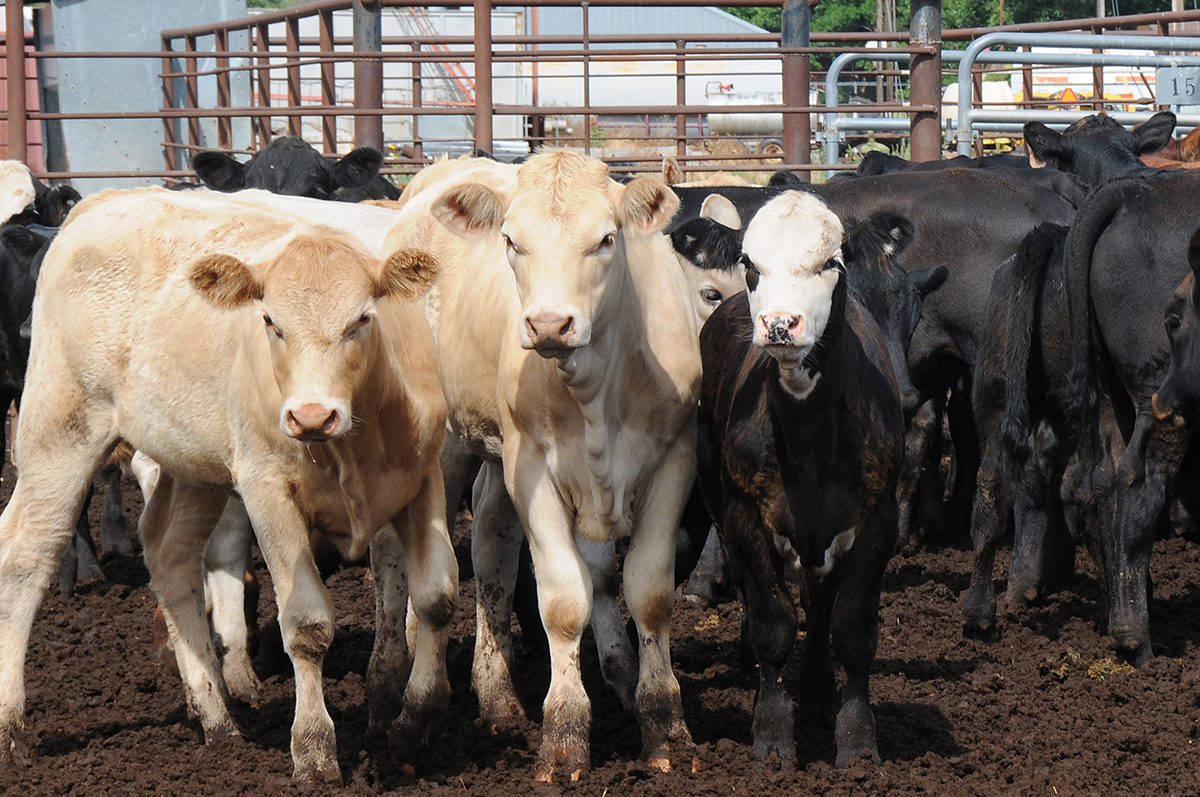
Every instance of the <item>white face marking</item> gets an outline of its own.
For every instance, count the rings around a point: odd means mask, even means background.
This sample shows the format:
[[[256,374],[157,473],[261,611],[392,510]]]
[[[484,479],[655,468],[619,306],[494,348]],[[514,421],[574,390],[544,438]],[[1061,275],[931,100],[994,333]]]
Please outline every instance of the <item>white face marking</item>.
[[[798,191],[788,191],[763,206],[749,223],[743,243],[743,253],[759,274],[757,285],[749,294],[750,315],[754,322],[754,344],[763,347],[782,364],[798,366],[821,337],[829,320],[834,290],[840,277],[838,270],[825,267],[832,259],[839,258],[843,230],[840,220],[818,197]]]
[[[829,547],[825,551],[823,564],[815,569],[818,576],[823,577],[831,572],[837,559],[850,551],[854,544],[856,537],[856,529],[852,527],[836,535]]]

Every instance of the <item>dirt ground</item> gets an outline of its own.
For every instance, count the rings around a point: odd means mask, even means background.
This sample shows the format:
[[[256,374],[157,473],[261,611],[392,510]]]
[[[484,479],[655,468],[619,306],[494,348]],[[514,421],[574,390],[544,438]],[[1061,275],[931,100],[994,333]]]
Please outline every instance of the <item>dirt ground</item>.
[[[521,734],[495,739],[475,724],[477,708],[469,687],[474,617],[468,548],[461,517],[456,539],[463,581],[448,661],[454,694],[439,741],[407,766],[366,735],[364,676],[372,640],[372,589],[365,568],[344,568],[329,580],[338,615],[337,633],[325,669],[326,698],[337,728],[343,788],[296,787],[290,780],[289,731],[293,701],[291,674],[267,678],[263,709],[234,708],[243,738],[205,749],[186,713],[178,677],[151,659],[152,594],[140,559],[107,562],[107,582],[86,587],[70,600],[49,595],[35,624],[27,663],[28,715],[38,738],[33,766],[0,774],[0,792],[17,795],[242,794],[596,795],[873,794],[904,795],[1200,795],[1200,670],[1196,658],[1200,635],[1200,547],[1181,538],[1160,542],[1155,548],[1152,616],[1156,658],[1139,672],[1113,665],[1107,643],[1094,629],[1098,595],[1094,569],[1083,553],[1072,589],[1021,616],[1007,618],[995,643],[962,640],[959,598],[968,581],[969,555],[963,547],[945,547],[894,557],[884,586],[881,634],[871,687],[883,763],[836,770],[831,730],[802,724],[796,728],[800,760],[793,772],[762,766],[748,757],[755,676],[739,653],[740,606],[730,603],[714,609],[678,601],[672,626],[674,664],[682,686],[686,718],[700,749],[701,773],[652,774],[640,762],[637,723],[600,679],[590,639],[585,639],[585,682],[593,700],[592,771],[576,784],[537,786],[531,779],[539,728],[531,722]],[[519,690],[534,719],[549,676],[546,665],[518,641]],[[262,622],[273,614],[273,595],[260,562]],[[126,508],[133,519],[140,505],[132,481],[126,483]],[[7,468],[0,495],[6,500],[13,478]],[[799,655],[787,676],[796,683]]]

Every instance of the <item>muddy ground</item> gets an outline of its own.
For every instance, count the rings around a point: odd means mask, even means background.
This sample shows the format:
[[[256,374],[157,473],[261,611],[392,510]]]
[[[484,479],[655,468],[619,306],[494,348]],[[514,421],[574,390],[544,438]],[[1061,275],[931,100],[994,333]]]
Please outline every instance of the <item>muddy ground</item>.
[[[964,544],[894,557],[884,585],[880,642],[871,684],[882,763],[835,770],[832,731],[805,723],[796,726],[800,759],[794,772],[761,766],[748,757],[754,677],[738,653],[740,606],[705,607],[678,601],[672,628],[675,667],[681,683],[686,718],[700,749],[701,773],[654,774],[640,764],[637,723],[600,679],[593,650],[584,656],[586,685],[593,700],[592,771],[578,783],[549,787],[532,782],[538,727],[531,722],[522,734],[495,739],[474,724],[478,710],[468,687],[474,623],[473,590],[463,515],[456,538],[463,580],[448,660],[454,695],[440,740],[407,767],[366,735],[364,676],[372,640],[372,593],[365,568],[344,568],[329,580],[338,615],[337,634],[325,667],[326,698],[337,728],[343,788],[293,786],[288,745],[293,696],[290,674],[267,677],[263,709],[235,708],[244,738],[209,749],[200,745],[197,727],[187,718],[178,677],[151,659],[151,619],[154,600],[140,559],[106,562],[107,579],[66,600],[50,593],[34,626],[27,666],[29,717],[37,734],[37,760],[31,767],[0,774],[0,792],[21,795],[168,794],[172,795],[261,794],[695,795],[774,794],[993,795],[1200,795],[1200,546],[1182,539],[1162,541],[1155,546],[1152,618],[1156,658],[1139,672],[1113,665],[1108,644],[1093,627],[1099,597],[1094,568],[1082,552],[1072,589],[1019,616],[1005,619],[998,642],[984,643],[962,639],[959,600],[968,580],[969,556]],[[548,678],[547,666],[518,641],[519,690],[535,719]],[[260,564],[262,622],[275,612],[269,580]],[[126,508],[133,519],[140,506],[132,481],[126,481]],[[12,473],[6,468],[2,498],[11,490]],[[792,684],[799,674],[799,655],[793,655]]]

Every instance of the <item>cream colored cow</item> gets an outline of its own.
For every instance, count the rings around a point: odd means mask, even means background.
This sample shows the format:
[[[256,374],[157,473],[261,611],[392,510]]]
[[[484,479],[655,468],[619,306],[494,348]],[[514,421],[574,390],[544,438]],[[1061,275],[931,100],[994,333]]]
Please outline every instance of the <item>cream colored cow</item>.
[[[444,389],[454,426],[475,451],[503,458],[503,480],[528,536],[538,582],[540,609],[551,647],[552,678],[546,699],[538,778],[546,781],[561,773],[574,778],[589,767],[590,704],[582,685],[578,663],[580,637],[593,608],[592,578],[576,540],[606,545],[621,537],[632,537],[624,568],[625,596],[641,637],[636,706],[646,759],[665,770],[681,755],[691,762],[691,739],[683,720],[678,685],[669,660],[669,624],[673,600],[674,535],[695,473],[695,404],[700,375],[697,334],[684,280],[666,237],[659,234],[678,206],[675,197],[659,180],[638,179],[623,187],[609,180],[604,164],[566,151],[537,154],[519,168],[516,189],[509,198],[482,184],[458,185],[442,192],[431,211],[445,229],[428,224],[394,233],[389,243],[426,249],[439,261],[439,340]],[[508,672],[491,672],[483,690],[475,672],[484,721],[520,712]],[[506,635],[508,607],[481,621],[478,636]],[[505,566],[476,573],[480,593],[501,588]]]
[[[21,212],[36,199],[36,192],[30,170],[23,162],[12,160],[0,160],[0,223]]]
[[[393,728],[402,740],[420,737],[449,698],[443,656],[458,574],[445,523],[442,480],[436,457],[446,428],[434,344],[416,301],[433,275],[429,261],[404,251],[384,259],[354,236],[208,193],[142,189],[98,194],[77,207],[45,258],[34,308],[34,341],[16,444],[18,483],[0,519],[0,764],[25,755],[23,661],[34,613],[96,469],[121,438],[163,467],[141,525],[148,567],[170,631],[189,707],[201,722],[207,742],[235,732],[203,612],[201,556],[231,487],[244,499],[275,585],[284,642],[295,669],[297,699],[292,734],[293,773],[301,780],[339,777],[334,730],[322,695],[321,666],[333,634],[332,606],[309,553],[309,531],[325,533],[352,559],[371,547],[380,597],[372,669],[390,666],[395,679],[406,669],[402,610],[408,586],[422,626],[401,715]],[[404,556],[408,576],[383,565]]]

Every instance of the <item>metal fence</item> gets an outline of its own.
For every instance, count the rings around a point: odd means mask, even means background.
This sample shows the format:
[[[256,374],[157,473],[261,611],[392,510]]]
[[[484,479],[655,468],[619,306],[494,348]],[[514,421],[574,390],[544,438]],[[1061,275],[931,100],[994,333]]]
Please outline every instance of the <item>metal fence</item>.
[[[906,134],[914,118],[933,119],[933,152],[942,148],[940,42],[913,45],[907,32],[812,34],[806,47],[778,34],[617,34],[593,32],[590,22],[603,9],[654,6],[669,8],[709,6],[701,0],[594,0],[581,4],[564,0],[475,0],[464,13],[469,28],[454,33],[431,28],[425,0],[320,0],[309,5],[162,33],[158,52],[25,52],[23,48],[5,48],[8,75],[24,74],[25,59],[153,59],[162,84],[162,107],[143,110],[112,108],[63,113],[28,108],[18,80],[8,83],[8,158],[27,159],[26,121],[48,124],[81,119],[159,119],[162,124],[163,167],[158,170],[42,171],[41,178],[102,177],[187,178],[189,155],[200,149],[252,152],[279,134],[303,135],[331,155],[354,144],[382,147],[387,154],[385,173],[413,172],[433,153],[534,147],[548,143],[577,147],[634,171],[658,169],[664,154],[676,157],[687,172],[829,169],[809,164],[812,118],[825,136],[826,102],[803,86],[823,87],[825,71],[838,55],[875,53],[883,45],[900,63],[910,58],[938,64],[939,69],[909,76],[903,64],[876,61],[869,71],[841,72],[863,89],[853,113],[894,120],[895,135]],[[942,30],[941,43],[966,42],[988,33],[1061,32],[1167,34],[1177,25],[1200,22],[1200,10],[974,30]],[[729,102],[696,86],[731,70],[741,77],[780,82],[781,91]],[[582,24],[578,34],[545,35],[529,24],[541,8],[580,7]],[[384,12],[403,16],[410,24],[404,35],[380,36],[377,19]],[[7,0],[7,30],[22,30],[22,1]],[[1102,107],[1103,66],[1095,68],[1092,107]],[[780,7],[780,0],[728,0],[723,5]],[[712,130],[717,113],[735,121],[728,132]],[[1020,108],[1046,107],[1026,92]],[[986,110],[979,90],[970,98],[970,108]],[[571,86],[557,99],[550,99],[548,86]],[[503,14],[525,14],[523,26],[511,24]],[[980,86],[986,66],[976,63],[973,72]]]

